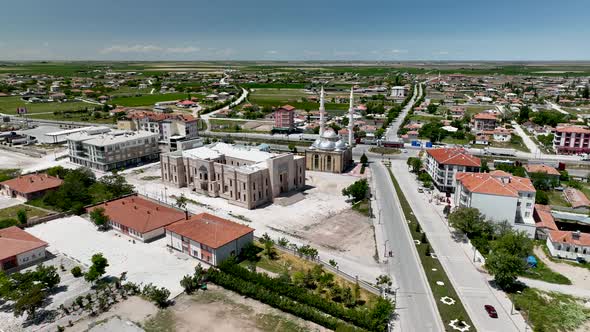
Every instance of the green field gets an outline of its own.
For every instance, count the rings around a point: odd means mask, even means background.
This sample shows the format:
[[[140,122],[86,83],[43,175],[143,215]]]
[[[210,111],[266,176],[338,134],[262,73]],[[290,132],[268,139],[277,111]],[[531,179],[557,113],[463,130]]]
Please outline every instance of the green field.
[[[34,119],[43,119],[61,121],[84,122],[96,123],[113,124],[114,122],[113,118],[106,116],[103,118],[94,118],[91,114],[87,113],[79,113],[57,114],[50,113],[46,114],[32,114],[28,117]],[[103,113],[101,114],[107,114]]]
[[[17,212],[22,209],[25,210],[28,218],[40,217],[45,216],[50,213],[35,207],[22,204],[17,205],[1,209],[0,210],[0,219],[13,218],[17,218]]]
[[[302,101],[302,98],[306,98],[313,95],[306,94],[302,89],[256,89],[249,95],[248,100],[251,103],[259,105],[260,107],[269,106],[280,106],[285,104],[289,104],[299,109],[310,110],[315,110],[319,109],[319,102]],[[325,105],[327,112],[337,114],[348,109],[348,103],[343,103],[339,104],[333,103],[326,103]],[[337,94],[338,95],[344,95],[347,93]],[[328,99],[332,98],[329,94]]]
[[[171,93],[169,94],[149,94],[140,96],[124,97],[117,97],[112,99],[110,103],[115,105],[128,107],[149,106],[153,106],[157,102],[179,100],[183,99],[187,99],[189,94],[185,93]],[[197,95],[191,94],[192,97]]]
[[[77,101],[73,102],[65,102],[61,103],[57,102],[47,103],[27,103],[21,100],[21,98],[17,96],[11,96],[9,97],[0,97],[0,113],[11,114],[16,114],[17,107],[26,107],[29,114],[30,113],[37,113],[58,111],[77,110],[86,108],[91,109],[102,106]]]

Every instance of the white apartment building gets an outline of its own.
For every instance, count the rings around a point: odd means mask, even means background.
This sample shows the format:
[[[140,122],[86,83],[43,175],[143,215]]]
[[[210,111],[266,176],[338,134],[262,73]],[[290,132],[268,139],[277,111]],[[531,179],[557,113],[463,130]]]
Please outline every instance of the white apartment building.
[[[456,174],[456,188],[453,201],[455,207],[465,207],[476,208],[490,220],[497,222],[507,221],[514,229],[526,232],[530,237],[534,237],[535,233],[536,227],[533,215],[536,191],[530,179],[514,176],[508,173],[501,171],[495,171],[488,173],[465,173],[461,172]]]
[[[458,172],[480,172],[481,163],[480,159],[469,154],[463,148],[439,148],[437,149],[431,149],[427,150],[427,154],[425,166],[427,173],[431,176],[433,183],[439,190],[447,192],[453,192],[455,188],[455,174]]]
[[[171,113],[163,113],[148,111],[131,111],[127,114],[127,118],[117,122],[118,129],[124,130],[143,131],[147,131],[158,134],[160,143],[171,144],[172,150],[176,150],[176,142],[195,140],[198,136],[198,128],[197,119],[191,115],[187,114]]]
[[[403,86],[395,86],[391,88],[391,97],[396,98],[404,98],[405,96],[405,87]]]
[[[125,131],[108,131],[110,132],[96,131],[91,128],[87,130],[68,135],[67,140],[69,151],[69,158],[71,162],[87,167],[103,171],[110,171],[159,159],[158,134],[146,131],[137,131],[133,132]]]

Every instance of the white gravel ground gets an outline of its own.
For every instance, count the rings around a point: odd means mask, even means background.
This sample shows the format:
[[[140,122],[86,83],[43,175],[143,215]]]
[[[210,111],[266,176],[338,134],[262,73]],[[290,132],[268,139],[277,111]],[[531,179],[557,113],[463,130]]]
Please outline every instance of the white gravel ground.
[[[38,225],[28,229],[30,233],[42,239],[50,244],[49,250],[65,254],[89,266],[92,254],[102,252],[110,264],[106,271],[108,275],[118,276],[123,272],[127,271],[127,277],[129,281],[146,284],[151,282],[155,285],[169,289],[173,298],[182,292],[179,282],[184,275],[193,273],[198,262],[189,256],[167,248],[163,238],[150,243],[142,243],[138,241],[134,244],[129,237],[120,234],[113,230],[106,232],[100,232],[87,220],[81,217],[75,216],[54,220],[50,222]]]

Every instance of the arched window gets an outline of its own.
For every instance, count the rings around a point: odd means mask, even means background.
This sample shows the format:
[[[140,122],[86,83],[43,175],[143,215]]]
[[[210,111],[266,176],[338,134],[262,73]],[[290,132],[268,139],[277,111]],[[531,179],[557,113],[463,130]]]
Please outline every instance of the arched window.
[[[329,154],[326,158],[326,170],[331,171],[332,169],[332,158]]]
[[[201,166],[199,169],[199,178],[204,180],[207,181],[208,179],[208,172],[206,167],[205,166]]]
[[[315,154],[317,155],[314,155],[313,160],[313,168],[315,169],[319,169],[320,165],[319,167],[319,155]]]

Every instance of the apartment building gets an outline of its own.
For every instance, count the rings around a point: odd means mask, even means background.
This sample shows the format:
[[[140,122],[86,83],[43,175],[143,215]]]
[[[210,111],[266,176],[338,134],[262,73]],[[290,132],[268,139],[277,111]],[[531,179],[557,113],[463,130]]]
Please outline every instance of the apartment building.
[[[425,166],[426,171],[431,177],[435,186],[440,190],[446,192],[453,192],[455,188],[455,174],[458,172],[479,172],[481,167],[481,161],[480,159],[469,154],[462,148],[439,148],[427,150],[427,154]]]
[[[166,183],[179,187],[188,187],[194,191],[214,197],[221,197],[227,199],[230,203],[250,209],[269,202],[273,202],[274,198],[284,193],[295,190],[301,190],[305,185],[305,157],[289,153],[277,154],[261,151],[255,148],[241,147],[224,143],[215,143],[210,145],[188,150],[171,152],[161,155],[161,164],[162,180]]]
[[[173,150],[175,150],[176,142],[192,140],[198,138],[198,128],[197,119],[191,115],[187,114],[171,113],[163,113],[143,110],[141,111],[130,111],[125,118],[117,122],[118,129],[124,130],[141,131],[146,131],[159,134],[159,142],[173,145]]]
[[[157,160],[159,155],[158,138],[158,134],[145,131],[111,131],[107,132],[90,129],[72,134],[67,137],[67,141],[69,150],[69,161],[82,166],[95,169],[102,171],[109,171],[137,165],[143,163]]]
[[[294,129],[294,119],[295,107],[289,105],[285,105],[276,109],[274,113],[274,129],[277,130],[290,131]]]
[[[518,230],[524,231],[531,237],[535,236],[536,227],[534,217],[534,208],[536,191],[530,179],[521,177],[514,176],[503,171],[494,171],[489,173],[472,173],[458,172],[456,175],[455,183],[456,188],[453,199],[455,207],[467,207],[476,208],[490,220],[497,222],[502,222],[506,221],[514,228]]]
[[[498,126],[499,122],[497,118],[494,114],[487,112],[482,112],[474,115],[473,120],[473,128],[476,132],[483,131],[492,131]]]
[[[570,125],[556,127],[553,132],[554,136],[553,146],[556,151],[561,154],[571,154],[590,153],[590,130],[586,127]]]

